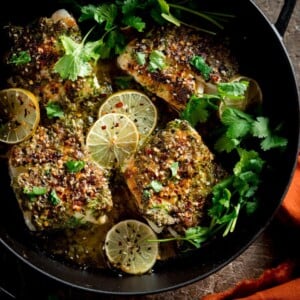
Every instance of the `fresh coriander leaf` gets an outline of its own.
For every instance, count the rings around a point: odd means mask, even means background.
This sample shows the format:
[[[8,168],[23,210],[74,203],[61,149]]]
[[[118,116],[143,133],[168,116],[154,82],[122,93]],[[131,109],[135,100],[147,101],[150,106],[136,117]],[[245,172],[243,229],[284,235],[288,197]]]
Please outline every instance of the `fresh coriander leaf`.
[[[55,190],[53,190],[50,192],[49,199],[50,203],[54,206],[58,205],[60,202],[61,201],[57,194]]]
[[[241,148],[237,148],[238,153],[240,158],[238,162],[236,163],[234,168],[233,171],[236,176],[246,171],[253,171],[256,173],[260,173],[262,170],[265,163],[265,162],[260,156],[258,152],[254,150],[246,150]]]
[[[23,193],[31,197],[33,197],[43,195],[47,193],[47,188],[45,187],[34,186],[30,189],[26,187],[24,188]]]
[[[142,52],[137,52],[136,55],[136,60],[139,65],[144,65],[146,62],[146,54]]]
[[[217,85],[218,93],[221,97],[225,98],[234,99],[243,99],[245,98],[245,94],[247,90],[249,84],[250,83],[246,81],[242,81],[240,82],[232,82],[220,83]]]
[[[13,53],[9,61],[10,64],[15,64],[17,66],[26,64],[30,62],[31,61],[31,57],[29,51],[21,51],[17,53]]]
[[[163,189],[163,187],[161,183],[155,180],[151,181],[151,182],[149,186],[151,188],[156,192],[158,193],[159,192]]]
[[[100,24],[105,23],[105,30],[107,31],[111,29],[114,25],[115,20],[118,14],[118,10],[117,6],[113,3],[104,3],[104,4],[97,6],[95,11],[94,12],[94,18],[96,22]]]
[[[54,67],[54,71],[60,74],[61,78],[64,79],[69,79],[73,81],[74,81],[79,77],[84,77],[89,75],[92,71],[91,65],[87,62],[81,59],[80,57],[69,54],[70,55],[65,55],[61,58],[57,62]]]
[[[253,214],[257,209],[259,205],[259,202],[257,198],[253,196],[252,201],[248,200],[245,206],[246,213],[249,215]]]
[[[87,54],[84,49],[84,40],[80,43],[78,43],[69,37],[65,36],[61,36],[60,38],[65,51],[65,55],[58,60],[54,66],[54,72],[59,73],[62,79],[69,79],[73,81],[77,79],[77,77],[84,77],[88,75],[92,72],[92,68],[88,60]]]
[[[81,7],[81,14],[78,19],[79,22],[82,22],[88,20],[95,19],[94,17],[96,13],[97,9],[98,8],[94,5],[90,4]]]
[[[184,240],[189,242],[195,246],[196,248],[200,248],[202,244],[202,243],[206,241],[210,232],[210,229],[207,227],[195,226],[197,227],[192,227],[188,228],[185,232]]]
[[[58,118],[62,118],[64,117],[64,113],[61,106],[56,102],[49,102],[46,106],[46,113],[49,119]]]
[[[140,0],[126,0],[124,1],[117,1],[118,4],[121,5],[122,9],[122,13],[125,15],[130,15],[136,12],[137,9],[143,9],[145,8],[145,4],[142,4]]]
[[[257,117],[257,119],[253,122],[252,129],[253,136],[260,138],[264,138],[270,135],[269,123],[269,119],[264,117]]]
[[[227,130],[226,135],[228,138],[233,139],[238,139],[244,137],[251,132],[251,123],[243,119],[241,119],[237,122],[235,122],[231,123]]]
[[[203,123],[207,121],[209,117],[212,112],[218,109],[218,105],[219,99],[217,95],[204,95],[201,97],[197,97],[193,95],[189,100],[189,101],[186,106],[186,107],[181,114],[181,118],[187,120],[194,128],[198,122]]]
[[[173,162],[170,167],[171,173],[171,177],[173,178],[177,176],[179,167],[179,162]]]
[[[221,118],[221,122],[225,125],[229,126],[236,122],[238,122],[242,120],[244,120],[250,123],[253,123],[254,119],[249,115],[237,109],[231,108],[229,107],[224,110],[224,111]]]
[[[275,148],[284,148],[287,146],[288,142],[288,140],[287,139],[273,134],[273,135],[267,137],[261,142],[261,146],[262,150],[266,151]]]
[[[126,44],[125,36],[119,30],[115,29],[115,30],[110,31],[107,35],[103,49],[104,48],[105,48],[109,49],[109,53],[113,52],[113,54],[121,54],[123,51]],[[110,56],[102,56],[101,54],[101,58],[107,58]]]
[[[153,72],[157,70],[162,70],[166,65],[166,58],[162,51],[158,50],[153,50],[155,51],[152,51],[149,57],[150,61],[149,62],[149,69],[152,73]]]
[[[126,25],[136,29],[139,32],[143,32],[146,26],[146,24],[140,17],[134,16],[126,16],[125,18],[124,16],[123,23]]]
[[[190,64],[193,66],[201,73],[205,80],[208,80],[210,77],[210,73],[212,72],[212,68],[207,64],[202,56],[195,56],[191,59]]]
[[[84,161],[80,161],[70,160],[65,163],[65,165],[67,169],[70,173],[75,173],[80,171],[84,168],[85,164],[85,162]]]
[[[214,145],[214,149],[218,152],[224,152],[224,151],[228,153],[234,150],[240,144],[240,140],[238,139],[232,139],[227,136],[225,134],[218,138]]]
[[[83,59],[88,62],[88,61],[92,60],[96,62],[100,57],[101,53],[100,49],[102,48],[103,44],[103,40],[96,40],[98,41],[89,42],[85,43],[84,47],[82,49],[82,54],[81,54]]]

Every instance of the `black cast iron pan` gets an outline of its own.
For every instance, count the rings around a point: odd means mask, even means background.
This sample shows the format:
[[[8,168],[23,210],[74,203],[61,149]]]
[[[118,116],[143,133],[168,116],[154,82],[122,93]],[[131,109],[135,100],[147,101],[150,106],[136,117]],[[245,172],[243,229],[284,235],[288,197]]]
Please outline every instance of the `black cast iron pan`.
[[[264,94],[264,107],[266,114],[276,122],[283,121],[286,135],[289,141],[285,152],[269,158],[272,166],[272,171],[264,180],[262,191],[262,206],[253,218],[246,218],[239,221],[236,231],[227,238],[217,239],[205,247],[190,254],[186,254],[179,258],[156,266],[153,273],[139,276],[127,276],[119,277],[108,271],[91,272],[80,270],[57,261],[43,254],[34,246],[34,242],[28,234],[24,225],[13,194],[9,187],[9,178],[7,173],[6,164],[1,161],[1,179],[0,183],[1,199],[0,222],[0,242],[21,260],[39,272],[64,284],[89,291],[104,294],[133,295],[156,293],[178,288],[202,279],[219,270],[238,256],[253,242],[268,225],[272,219],[286,193],[293,174],[298,153],[299,135],[299,100],[294,72],[282,39],[295,4],[296,0],[286,0],[276,24],[271,24],[253,1],[230,0],[224,1],[209,1],[209,6],[215,10],[231,11],[236,17],[229,29],[241,67],[240,73],[255,78],[260,84]],[[5,11],[1,11],[1,26],[9,19],[17,21],[29,19],[34,16],[51,14],[56,7],[55,2],[50,0],[38,5],[31,1],[10,1]]]

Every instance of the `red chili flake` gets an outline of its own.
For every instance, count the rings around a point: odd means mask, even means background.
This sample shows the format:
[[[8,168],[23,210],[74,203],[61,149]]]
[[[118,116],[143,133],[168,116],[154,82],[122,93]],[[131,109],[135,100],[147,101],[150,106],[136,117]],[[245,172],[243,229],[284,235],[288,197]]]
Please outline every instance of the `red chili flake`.
[[[146,148],[145,151],[147,155],[153,154],[153,150],[149,148]]]
[[[106,128],[106,125],[102,125],[101,128],[103,130],[107,129]]]
[[[121,101],[115,104],[116,109],[117,108],[122,108],[123,107],[123,103]]]

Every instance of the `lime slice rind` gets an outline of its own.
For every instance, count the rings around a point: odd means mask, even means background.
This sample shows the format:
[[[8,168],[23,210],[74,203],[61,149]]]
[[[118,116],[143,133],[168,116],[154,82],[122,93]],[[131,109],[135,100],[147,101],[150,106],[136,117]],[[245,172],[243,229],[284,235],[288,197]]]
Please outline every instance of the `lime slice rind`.
[[[105,246],[104,246],[106,255],[110,263],[115,267],[120,269],[124,272],[131,274],[142,274],[148,272],[154,265],[156,261],[158,253],[158,242],[149,242],[149,240],[155,240],[156,236],[150,227],[144,223],[136,220],[126,220],[118,223],[113,226],[106,235]]]
[[[99,110],[99,117],[100,117],[108,113],[119,113],[127,115],[135,124],[140,135],[140,143],[141,145],[150,134],[151,134],[155,127],[157,122],[157,111],[155,106],[148,96],[138,91],[132,90],[124,90],[115,93],[108,97],[105,101],[101,106]]]
[[[135,125],[126,115],[117,113],[110,113],[102,116],[94,123],[87,135],[86,144],[92,159],[100,166],[106,168],[112,168],[121,167],[124,163],[137,149],[139,140],[139,134]]]
[[[1,103],[0,105],[2,113],[2,118],[0,118],[1,123],[0,126],[0,141],[11,144],[19,143],[33,135],[39,123],[40,117],[40,113],[38,101],[36,97],[29,91],[24,89],[18,88],[9,88],[0,91],[0,99]]]

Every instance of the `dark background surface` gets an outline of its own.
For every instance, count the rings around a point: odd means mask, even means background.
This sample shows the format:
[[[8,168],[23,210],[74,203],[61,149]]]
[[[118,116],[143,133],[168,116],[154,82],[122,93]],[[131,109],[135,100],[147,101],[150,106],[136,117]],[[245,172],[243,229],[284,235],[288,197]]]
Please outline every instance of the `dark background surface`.
[[[63,285],[53,280],[47,278],[43,275],[31,269],[26,265],[17,259],[0,244],[0,300],[11,299],[49,299],[53,300],[74,299],[113,299],[117,300],[128,299],[132,300],[145,299],[151,300],[170,299],[174,299],[191,300],[198,299],[207,294],[220,291],[229,287],[241,280],[245,278],[251,278],[259,276],[264,269],[275,266],[282,261],[288,258],[297,258],[297,253],[300,253],[296,241],[296,233],[292,230],[279,222],[276,216],[274,220],[260,237],[242,254],[238,258],[216,273],[198,282],[191,284],[179,289],[159,294],[139,296],[130,296],[126,297],[116,296],[98,295],[80,291]],[[298,86],[300,89],[300,61],[299,57],[300,53],[300,1],[298,0],[293,15],[283,39],[286,46],[295,70]],[[274,23],[282,6],[283,1],[277,0],[257,0],[255,1],[270,20]]]

